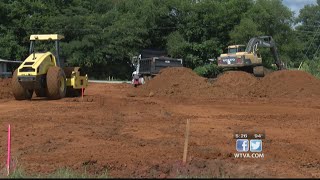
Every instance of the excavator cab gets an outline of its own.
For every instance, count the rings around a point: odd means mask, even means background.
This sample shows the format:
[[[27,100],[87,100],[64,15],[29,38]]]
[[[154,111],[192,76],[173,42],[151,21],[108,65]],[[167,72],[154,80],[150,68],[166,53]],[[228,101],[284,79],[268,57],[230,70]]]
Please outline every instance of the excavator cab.
[[[246,47],[244,46],[246,45],[231,45],[233,46],[228,46],[228,54],[233,54],[239,52],[244,52]]]

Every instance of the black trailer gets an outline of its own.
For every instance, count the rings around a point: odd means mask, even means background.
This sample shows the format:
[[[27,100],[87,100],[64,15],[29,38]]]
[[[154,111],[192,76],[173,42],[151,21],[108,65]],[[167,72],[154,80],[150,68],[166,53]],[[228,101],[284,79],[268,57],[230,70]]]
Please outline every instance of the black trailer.
[[[179,59],[167,57],[150,57],[152,58],[148,58],[140,59],[139,62],[140,67],[139,68],[139,74],[144,77],[148,77],[148,79],[149,79],[159,73],[160,71],[161,70],[168,67],[183,67],[182,60],[183,59]]]

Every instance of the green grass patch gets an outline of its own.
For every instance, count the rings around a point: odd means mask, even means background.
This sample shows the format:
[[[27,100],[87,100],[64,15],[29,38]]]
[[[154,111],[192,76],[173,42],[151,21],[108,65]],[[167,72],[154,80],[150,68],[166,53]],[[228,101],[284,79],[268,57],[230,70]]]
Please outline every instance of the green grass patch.
[[[9,176],[1,175],[0,178],[110,178],[107,171],[106,171],[101,174],[89,174],[86,170],[82,173],[76,172],[69,168],[61,168],[52,173],[48,174],[30,174],[26,173],[21,167],[17,168],[12,172],[11,172]]]

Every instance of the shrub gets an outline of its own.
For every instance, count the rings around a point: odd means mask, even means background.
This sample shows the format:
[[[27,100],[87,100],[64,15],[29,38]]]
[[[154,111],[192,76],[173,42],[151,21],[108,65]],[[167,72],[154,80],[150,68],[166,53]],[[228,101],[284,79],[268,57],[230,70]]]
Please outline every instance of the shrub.
[[[207,64],[203,66],[199,66],[194,69],[194,73],[195,72],[199,75],[204,77],[211,78],[215,77],[220,73],[223,71],[215,64]]]

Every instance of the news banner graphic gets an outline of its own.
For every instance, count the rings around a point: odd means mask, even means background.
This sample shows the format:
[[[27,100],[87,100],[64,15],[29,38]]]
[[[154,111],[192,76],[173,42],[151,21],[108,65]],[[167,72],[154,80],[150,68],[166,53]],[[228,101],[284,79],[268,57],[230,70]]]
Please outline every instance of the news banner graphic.
[[[263,148],[262,143],[263,145],[262,140],[265,139],[265,133],[263,132],[259,133],[253,132],[238,132],[234,133],[234,139],[236,139],[236,151],[239,153],[234,153],[234,157],[237,158],[264,158],[264,153],[262,153]]]

